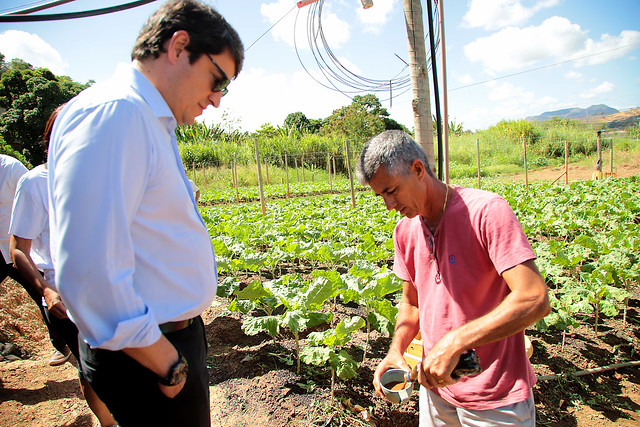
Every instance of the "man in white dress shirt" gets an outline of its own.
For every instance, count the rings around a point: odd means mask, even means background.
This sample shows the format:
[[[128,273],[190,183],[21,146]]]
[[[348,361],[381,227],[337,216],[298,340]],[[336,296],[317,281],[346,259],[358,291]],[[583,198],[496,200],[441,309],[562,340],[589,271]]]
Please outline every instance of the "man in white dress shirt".
[[[240,72],[245,51],[237,33],[214,9],[194,0],[167,1],[143,26],[132,52],[132,64],[119,66],[111,80],[87,89],[67,104],[56,121],[49,149],[50,230],[56,285],[84,343],[80,349],[83,373],[121,426],[210,426],[206,344],[201,313],[209,306],[216,293],[217,280],[216,265],[210,237],[198,210],[179,154],[174,131],[176,125],[191,124],[210,104],[218,108],[230,82]]]

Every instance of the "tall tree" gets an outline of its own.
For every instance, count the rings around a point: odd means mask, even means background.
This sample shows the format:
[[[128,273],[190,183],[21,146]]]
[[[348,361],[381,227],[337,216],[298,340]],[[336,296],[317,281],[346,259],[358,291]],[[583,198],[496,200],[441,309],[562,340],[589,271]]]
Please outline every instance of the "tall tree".
[[[14,59],[0,79],[0,108],[5,110],[0,116],[0,134],[8,145],[25,156],[26,160],[33,165],[42,164],[46,159],[46,151],[41,142],[46,121],[55,108],[69,100],[91,84],[84,85],[74,82],[67,76],[56,77],[51,71],[45,68],[35,68],[23,61]]]
[[[352,103],[348,105],[335,110],[332,113],[324,122],[321,132],[326,135],[331,135],[353,139],[355,142],[362,143],[366,141],[375,135],[385,130],[392,129],[400,129],[407,130],[404,127],[389,117],[388,111],[382,107],[380,100],[374,94],[361,95],[354,96]]]

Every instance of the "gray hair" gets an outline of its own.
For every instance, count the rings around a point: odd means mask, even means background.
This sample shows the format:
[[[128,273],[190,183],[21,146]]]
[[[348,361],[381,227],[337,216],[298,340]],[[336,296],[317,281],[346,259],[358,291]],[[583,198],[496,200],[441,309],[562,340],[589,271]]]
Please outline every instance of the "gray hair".
[[[427,157],[424,151],[411,136],[404,132],[399,130],[388,130],[375,136],[368,141],[363,148],[358,162],[356,166],[356,177],[362,185],[368,184],[381,165],[385,167],[389,175],[400,175],[405,176],[409,173],[411,166],[415,160],[419,160],[423,162],[429,174],[433,175],[428,163]]]

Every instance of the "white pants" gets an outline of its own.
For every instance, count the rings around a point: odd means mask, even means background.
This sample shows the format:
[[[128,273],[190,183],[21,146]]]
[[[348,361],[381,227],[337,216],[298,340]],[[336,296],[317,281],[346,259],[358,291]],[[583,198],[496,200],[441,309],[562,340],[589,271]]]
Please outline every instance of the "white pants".
[[[457,407],[451,404],[425,387],[421,386],[419,400],[419,427],[447,427],[454,426],[477,427],[510,426],[524,426],[531,427],[535,426],[535,406],[532,394],[527,400],[513,404],[489,410],[469,410]]]

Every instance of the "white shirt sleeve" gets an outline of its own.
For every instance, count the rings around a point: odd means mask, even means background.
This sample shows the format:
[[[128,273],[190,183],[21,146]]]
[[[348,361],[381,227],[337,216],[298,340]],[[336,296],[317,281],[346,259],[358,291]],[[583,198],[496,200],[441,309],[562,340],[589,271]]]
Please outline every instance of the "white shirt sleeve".
[[[143,196],[149,169],[154,167],[150,135],[144,125],[145,121],[138,108],[123,101],[115,101],[90,109],[81,110],[63,117],[52,140],[49,154],[52,254],[56,271],[56,282],[61,295],[84,337],[90,345],[115,350],[127,347],[149,346],[161,337],[152,313],[132,285],[135,272],[135,257],[130,226]]]

